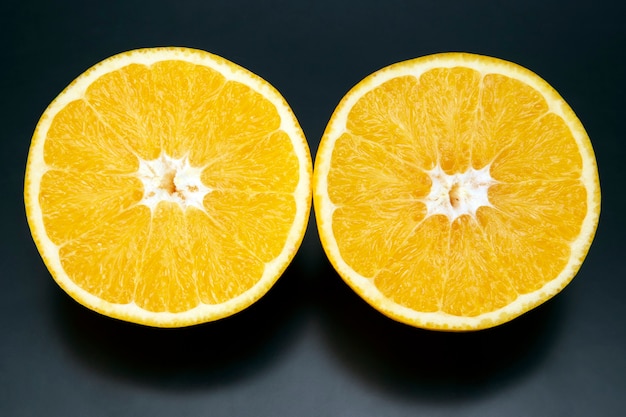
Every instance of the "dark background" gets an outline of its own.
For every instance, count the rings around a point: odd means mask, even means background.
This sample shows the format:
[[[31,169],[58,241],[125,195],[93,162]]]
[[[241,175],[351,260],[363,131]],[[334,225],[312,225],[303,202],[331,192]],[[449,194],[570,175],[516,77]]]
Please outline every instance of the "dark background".
[[[1,106],[0,171],[1,200],[0,285],[0,416],[386,416],[623,416],[626,408],[626,261],[625,183],[626,7],[620,1],[352,1],[177,1],[39,1],[5,2],[0,7],[1,62],[0,67]],[[146,328],[112,320],[82,308],[57,287],[44,266],[31,239],[23,208],[23,175],[31,135],[44,108],[72,80],[90,66],[115,53],[139,47],[166,45],[190,46],[219,54],[261,75],[282,92],[299,119],[314,155],[326,122],[342,95],[365,75],[394,62],[441,51],[468,51],[505,58],[530,68],[551,83],[571,105],[587,129],[597,154],[604,204],[596,239],[578,276],[563,292],[536,310],[496,329],[466,334],[439,333],[410,328],[386,319],[356,297],[333,271],[322,252],[313,220],[295,261],[267,296],[249,309],[229,319],[192,328],[169,330]]]

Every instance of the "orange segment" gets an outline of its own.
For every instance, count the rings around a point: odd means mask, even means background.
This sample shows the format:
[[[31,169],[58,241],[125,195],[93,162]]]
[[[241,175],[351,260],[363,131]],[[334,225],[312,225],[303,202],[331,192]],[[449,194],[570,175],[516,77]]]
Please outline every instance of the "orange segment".
[[[205,304],[221,304],[242,294],[254,287],[259,277],[264,273],[265,263],[254,256],[251,256],[251,252],[236,241],[223,229],[219,227],[203,212],[199,210],[191,209],[186,211],[187,232],[191,251],[194,255],[194,269],[196,276],[197,290],[201,302]],[[238,280],[224,280],[229,276],[235,276]],[[205,265],[214,265],[206,269]],[[209,246],[208,242],[213,242]]]
[[[357,268],[357,272],[364,277],[371,278],[388,264],[389,258],[412,233],[425,214],[424,206],[418,202],[412,205],[400,204],[394,207],[370,203],[359,205],[348,205],[337,208],[333,214],[333,233],[342,238],[337,240],[338,251]],[[387,239],[379,238],[384,233]]]
[[[105,175],[94,173],[79,173],[56,170],[49,170],[41,177],[41,189],[39,200],[43,215],[43,220],[49,238],[57,245],[61,245],[80,236],[92,228],[93,226],[114,217],[140,201],[143,194],[142,185],[136,178],[119,175]]]
[[[112,303],[122,305],[130,303],[135,299],[135,283],[141,268],[143,247],[150,234],[150,213],[148,208],[144,206],[136,206],[115,216],[109,216],[104,220],[84,229],[84,234],[77,238],[70,241],[58,249],[58,258],[63,270],[67,275],[72,277],[72,283],[101,302]],[[119,232],[124,229],[124,233]]]
[[[199,297],[195,282],[193,260],[184,213],[179,204],[168,202],[160,202],[153,211],[150,223],[150,233],[142,252],[141,267],[138,274],[134,298],[139,307],[152,312],[166,311],[176,313],[192,309],[199,304]]]
[[[168,120],[166,135],[166,140],[162,142],[163,151],[173,158],[181,158],[190,152],[192,160],[199,143],[209,142],[221,129],[208,121],[214,113],[211,109],[217,107],[217,98],[227,83],[225,77],[216,70],[199,65],[180,61],[167,61],[154,64],[151,68],[152,77],[156,90],[161,92],[161,97],[179,96],[179,102],[161,99],[156,108],[154,114],[158,120]],[[162,132],[162,126],[157,129]]]
[[[488,73],[483,75],[480,91],[479,114],[477,129],[478,138],[472,144],[472,163],[475,168],[480,168],[490,164],[499,153],[513,142],[523,145],[529,137],[527,130],[532,123],[538,120],[548,112],[548,104],[545,97],[536,89],[520,80],[503,74]]]
[[[501,269],[506,270],[506,274],[512,281],[512,285],[517,294],[528,294],[538,290],[550,283],[565,267],[570,260],[570,242],[558,239],[543,232],[538,223],[532,228],[510,215],[487,209],[479,217],[483,229],[490,238],[490,246]]]
[[[164,137],[169,134],[169,127],[162,130],[160,109],[163,104],[152,87],[153,79],[151,70],[146,65],[131,64],[107,73],[99,77],[88,87],[83,96],[90,106],[109,127],[118,140],[132,153],[144,160],[156,159],[159,155]]]
[[[417,108],[421,109],[419,121],[422,125],[422,141],[428,142],[433,141],[436,145],[439,166],[448,174],[465,171],[468,167],[470,162],[470,153],[476,131],[476,122],[478,109],[480,73],[470,68],[436,68],[422,74],[420,78],[420,88]]]
[[[299,183],[299,162],[294,153],[294,147],[288,134],[283,131],[268,131],[265,136],[228,137],[216,142],[216,146],[204,155],[207,161],[201,176],[202,181],[209,186],[217,190],[247,190],[251,192],[278,192],[293,193]],[[282,170],[277,170],[274,165],[277,159],[281,159]],[[239,157],[246,154],[246,158]],[[193,161],[193,155],[189,159]]]
[[[450,230],[448,222],[443,216],[431,216],[414,226],[413,230],[403,240],[398,242],[397,248],[393,254],[388,254],[387,265],[379,271],[374,280],[376,286],[384,296],[392,300],[398,305],[411,309],[427,312],[435,312],[441,309],[444,296],[443,292],[445,284],[440,272],[448,269],[447,259]]]
[[[83,100],[74,100],[61,109],[52,121],[47,134],[50,139],[44,143],[44,156],[45,162],[50,168],[69,169],[84,172],[92,172],[101,174],[116,173],[130,173],[136,171],[138,164],[138,159],[133,153],[129,152],[119,134],[109,124],[102,120],[97,112]],[[80,158],[71,158],[72,155],[80,155]]]
[[[403,163],[416,159],[415,163],[419,166],[432,167],[437,163],[437,142],[431,139],[417,142],[412,138],[420,137],[423,129],[423,121],[418,119],[421,115],[419,111],[420,102],[418,81],[413,75],[394,78],[367,92],[350,110],[350,114],[346,122],[346,130],[350,133],[365,140],[369,140],[372,146],[395,150],[389,155],[398,155],[397,160]]]
[[[572,134],[571,130],[560,116],[551,113],[531,123],[526,124],[516,135],[518,139],[513,141],[496,156],[491,167],[491,171],[494,178],[503,182],[526,181],[530,175],[526,172],[532,167],[532,179],[544,179],[548,180],[561,179],[579,179],[582,168],[582,160],[578,146]],[[522,136],[525,140],[518,140]]]
[[[216,191],[207,195],[204,200],[204,204],[209,215],[218,222],[220,227],[226,234],[228,238],[247,250],[256,258],[265,263],[270,261],[280,254],[291,228],[297,208],[293,196],[285,193],[256,193],[224,191]],[[274,239],[258,239],[258,236],[272,236]]]
[[[494,184],[489,191],[489,199],[494,206],[525,225],[525,229],[536,235],[551,236],[569,243],[574,240],[580,234],[583,221],[587,212],[587,191],[583,184],[578,180],[547,181],[543,180],[535,180],[521,184]]]
[[[513,285],[511,276],[508,268],[502,268],[497,257],[494,252],[496,243],[489,241],[489,234],[471,217],[466,215],[460,217],[450,225],[449,247],[447,255],[448,265],[442,300],[441,311],[454,316],[475,317],[487,311],[495,311],[507,305],[515,300],[519,294]]]
[[[543,79],[516,64],[489,57],[457,53],[433,55],[392,65],[365,78],[346,94],[331,117],[319,147],[315,165],[314,204],[320,237],[329,259],[345,282],[370,304],[393,319],[419,327],[443,330],[477,330],[507,322],[551,298],[569,283],[578,270],[593,240],[600,209],[600,192],[596,164],[590,141],[578,119],[562,98]]]
[[[345,133],[337,141],[333,153],[333,157],[340,169],[330,169],[328,179],[332,193],[330,197],[333,204],[339,205],[369,202],[369,193],[350,192],[355,183],[360,181],[362,188],[384,196],[386,200],[396,200],[400,205],[403,201],[411,203],[416,199],[427,195],[431,185],[430,177],[419,168],[418,162],[397,157],[392,153],[387,154],[385,159],[377,159],[376,155],[388,152],[392,149],[398,149],[394,143],[383,146],[377,142],[364,139]]]
[[[79,303],[108,316],[152,326],[173,327],[190,325],[227,317],[251,305],[271,288],[295,255],[305,233],[311,201],[311,159],[304,135],[284,98],[269,83],[233,63],[207,52],[183,48],[156,48],[131,51],[106,59],[80,76],[57,97],[45,111],[33,135],[25,178],[25,206],[33,238],[55,281]]]

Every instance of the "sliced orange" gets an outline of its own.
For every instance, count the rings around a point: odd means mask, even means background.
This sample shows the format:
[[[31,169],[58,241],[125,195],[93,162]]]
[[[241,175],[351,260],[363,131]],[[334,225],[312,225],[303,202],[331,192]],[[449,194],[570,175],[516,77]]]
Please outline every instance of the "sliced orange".
[[[134,50],[110,57],[79,76],[46,109],[34,131],[25,174],[25,208],[35,244],[55,280],[68,294],[83,305],[110,317],[152,326],[175,327],[207,322],[229,316],[251,305],[270,289],[292,260],[303,238],[311,205],[311,157],[304,135],[286,100],[268,82],[224,58],[199,50],[168,47]]]
[[[536,74],[515,64],[490,57],[459,53],[444,53],[393,64],[365,78],[346,94],[333,114],[324,133],[316,157],[313,183],[315,212],[322,244],[333,266],[352,289],[375,308],[395,320],[418,327],[443,330],[476,330],[502,324],[541,304],[562,290],[579,270],[594,237],[600,210],[600,190],[596,163],[591,143],[578,118],[559,94]]]

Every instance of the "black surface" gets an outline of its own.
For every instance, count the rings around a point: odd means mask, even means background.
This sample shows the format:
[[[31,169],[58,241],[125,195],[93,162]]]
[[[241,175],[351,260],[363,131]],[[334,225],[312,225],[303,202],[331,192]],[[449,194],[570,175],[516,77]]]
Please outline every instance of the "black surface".
[[[2,239],[0,249],[0,416],[353,416],[623,416],[626,408],[626,297],[625,144],[626,7],[619,1],[338,1],[180,1],[38,2],[5,2],[0,8],[0,35],[4,45],[0,67],[2,135],[0,161]],[[37,120],[49,102],[82,71],[106,57],[128,49],[161,45],[189,46],[217,53],[252,70],[275,85],[290,103],[307,136],[314,155],[329,116],[342,95],[362,77],[390,63],[435,52],[456,50],[494,55],[527,66],[550,82],[572,106],[585,126],[595,148],[602,183],[603,209],[596,239],[578,276],[562,293],[538,309],[503,326],[479,333],[447,334],[409,328],[386,319],[361,302],[328,266],[312,222],[295,262],[265,298],[241,314],[219,322],[180,330],[157,330],[110,320],[80,307],[56,286],[40,259],[26,226],[22,193],[24,168],[30,139]]]

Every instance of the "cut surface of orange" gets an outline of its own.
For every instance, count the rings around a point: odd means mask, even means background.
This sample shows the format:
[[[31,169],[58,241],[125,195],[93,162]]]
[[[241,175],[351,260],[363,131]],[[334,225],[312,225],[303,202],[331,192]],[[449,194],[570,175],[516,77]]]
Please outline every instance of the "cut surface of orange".
[[[97,64],[75,79],[45,110],[33,134],[25,175],[25,207],[31,232],[39,252],[56,282],[76,301],[107,316],[151,326],[177,327],[217,320],[245,309],[265,294],[288,266],[302,242],[311,206],[312,163],[306,139],[286,100],[266,80],[225,59],[204,51],[179,47],[143,48],[118,54]]]
[[[531,71],[510,62],[490,57],[465,53],[442,53],[394,64],[367,76],[343,97],[327,125],[316,155],[313,184],[315,214],[322,243],[330,262],[348,285],[373,307],[397,321],[426,329],[460,331],[484,329],[505,323],[548,300],[564,288],[578,271],[593,241],[600,210],[600,188],[594,152],[584,128],[570,107],[550,85]]]

